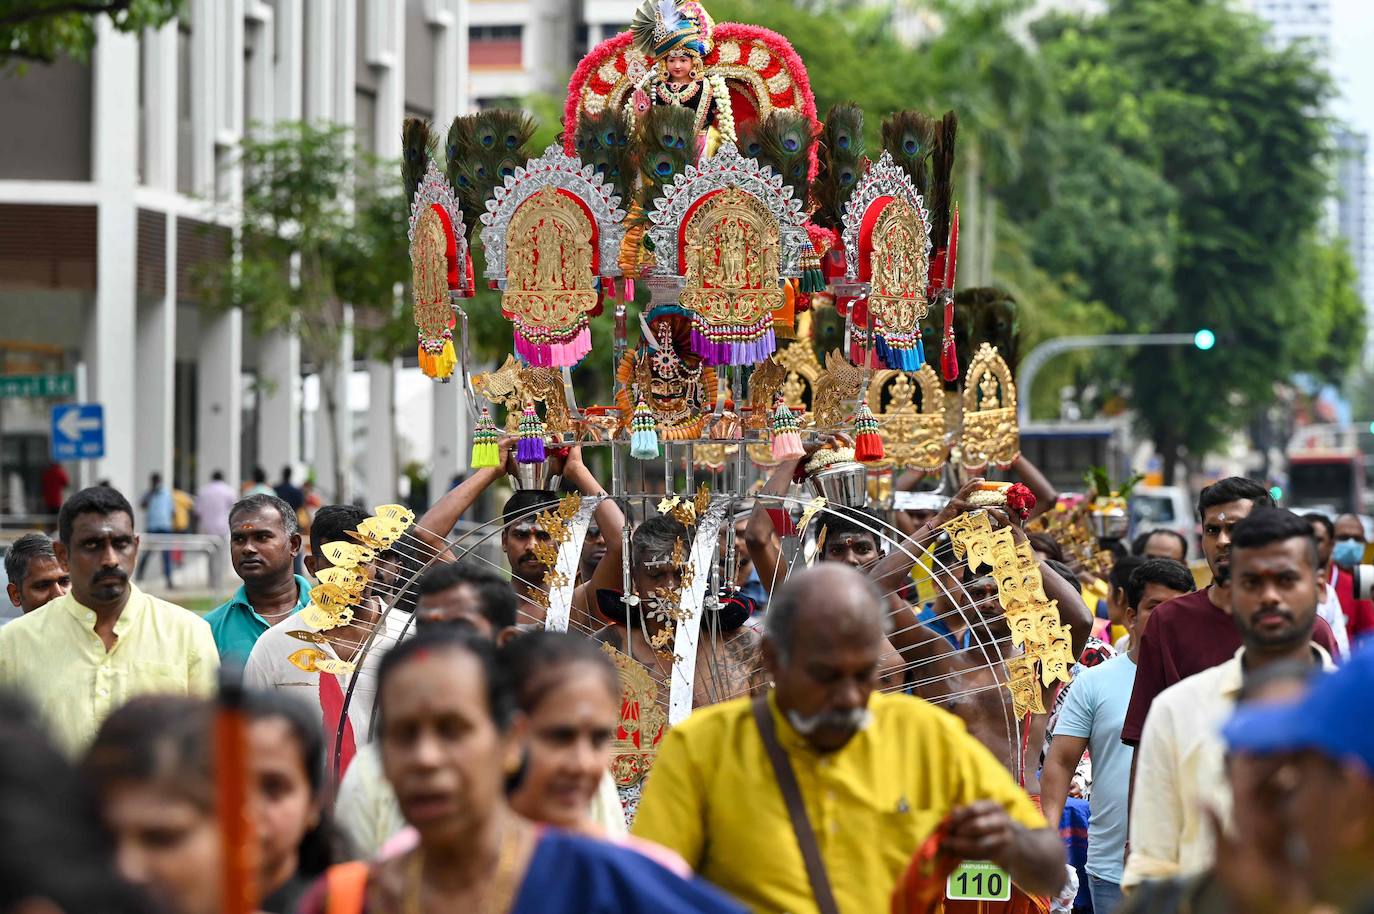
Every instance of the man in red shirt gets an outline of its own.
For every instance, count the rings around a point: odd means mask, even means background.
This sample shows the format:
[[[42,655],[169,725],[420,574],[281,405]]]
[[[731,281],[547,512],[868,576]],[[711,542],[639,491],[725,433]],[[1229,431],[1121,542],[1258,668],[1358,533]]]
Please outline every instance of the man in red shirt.
[[[1374,629],[1374,602],[1356,599],[1351,571],[1361,560],[1367,540],[1363,525],[1359,517],[1353,514],[1344,514],[1335,519],[1333,532],[1334,536],[1331,585],[1335,590],[1345,616],[1351,645]]]
[[[1242,645],[1241,634],[1231,616],[1230,569],[1231,530],[1257,506],[1274,506],[1268,490],[1256,481],[1231,476],[1201,490],[1197,511],[1202,525],[1202,549],[1214,580],[1208,588],[1162,603],[1152,613],[1143,632],[1137,658],[1137,673],[1121,736],[1123,742],[1134,747],[1138,743],[1150,705],[1159,693],[1180,680],[1230,660]],[[1335,656],[1338,651],[1329,625],[1318,616],[1311,639]]]
[[[57,514],[62,506],[65,496],[65,490],[70,484],[70,478],[62,466],[56,462],[52,462],[42,474],[40,480],[41,492],[44,506],[48,514]]]

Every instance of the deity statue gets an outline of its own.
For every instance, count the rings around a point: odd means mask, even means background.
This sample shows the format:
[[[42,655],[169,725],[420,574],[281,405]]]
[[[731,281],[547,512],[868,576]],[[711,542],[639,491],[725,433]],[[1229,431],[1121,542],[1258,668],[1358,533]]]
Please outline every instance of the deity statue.
[[[691,108],[695,113],[695,128],[706,139],[706,153],[711,154],[720,141],[737,143],[729,90],[723,76],[706,72],[704,59],[713,49],[713,22],[703,7],[694,0],[645,0],[634,16],[630,29],[635,47],[652,66],[638,81],[626,101],[626,116],[631,125],[652,105],[667,105]]]

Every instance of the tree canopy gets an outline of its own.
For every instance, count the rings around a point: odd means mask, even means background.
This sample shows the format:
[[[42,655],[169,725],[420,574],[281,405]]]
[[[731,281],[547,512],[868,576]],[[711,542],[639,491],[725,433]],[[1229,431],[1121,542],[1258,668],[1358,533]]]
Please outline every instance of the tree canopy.
[[[146,27],[159,27],[181,13],[186,0],[0,0],[0,65],[21,66],[28,62],[50,63],[65,55],[86,61],[94,44],[97,17],[108,16],[115,28],[125,32],[136,32]]]

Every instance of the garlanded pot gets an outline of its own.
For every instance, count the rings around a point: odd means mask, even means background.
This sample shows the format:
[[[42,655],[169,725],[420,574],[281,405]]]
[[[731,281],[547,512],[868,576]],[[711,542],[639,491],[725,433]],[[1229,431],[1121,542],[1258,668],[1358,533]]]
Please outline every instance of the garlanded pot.
[[[1128,502],[1133,487],[1144,477],[1138,474],[1132,476],[1118,486],[1113,486],[1106,468],[1096,466],[1090,468],[1085,476],[1085,481],[1092,498],[1089,504],[1089,520],[1094,533],[1100,539],[1123,539],[1128,535],[1130,522]]]
[[[806,467],[808,481],[815,494],[825,498],[828,504],[854,508],[863,508],[867,500],[867,468],[855,460],[853,448],[843,448],[821,449],[811,458]]]

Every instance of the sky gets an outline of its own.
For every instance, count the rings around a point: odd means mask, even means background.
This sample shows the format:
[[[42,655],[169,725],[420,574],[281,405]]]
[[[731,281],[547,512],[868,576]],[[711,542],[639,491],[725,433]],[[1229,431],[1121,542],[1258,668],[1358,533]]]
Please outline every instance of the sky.
[[[1342,97],[1336,107],[1336,115],[1374,139],[1374,52],[1374,0],[1332,0],[1333,31],[1331,64],[1333,73],[1342,91]]]

